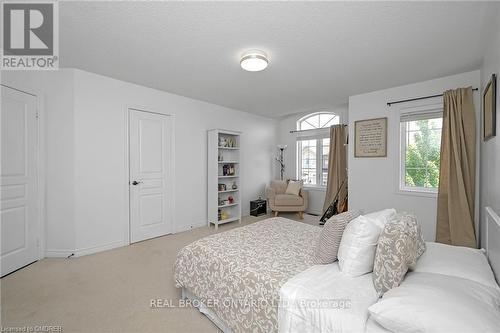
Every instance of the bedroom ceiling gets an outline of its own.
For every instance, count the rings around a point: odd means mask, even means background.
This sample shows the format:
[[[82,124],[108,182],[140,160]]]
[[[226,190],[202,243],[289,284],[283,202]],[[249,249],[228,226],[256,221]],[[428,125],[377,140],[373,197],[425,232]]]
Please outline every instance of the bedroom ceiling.
[[[475,2],[314,2],[86,2],[60,1],[60,55],[61,67],[73,67],[232,108],[273,117],[305,111],[328,108],[347,102],[348,96],[352,95],[476,69],[480,66],[489,23],[497,17],[499,3]],[[247,72],[241,69],[239,62],[242,52],[252,48],[264,50],[269,56],[269,67],[263,72]]]

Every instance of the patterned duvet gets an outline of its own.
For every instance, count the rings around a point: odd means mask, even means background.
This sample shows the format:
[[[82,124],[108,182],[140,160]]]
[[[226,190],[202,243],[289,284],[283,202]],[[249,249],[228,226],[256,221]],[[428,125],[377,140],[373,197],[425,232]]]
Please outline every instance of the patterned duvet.
[[[178,254],[174,268],[176,287],[187,289],[209,308],[234,332],[278,332],[277,313],[280,287],[289,279],[313,265],[313,257],[320,231],[319,227],[283,218],[277,217],[203,238],[183,248]]]

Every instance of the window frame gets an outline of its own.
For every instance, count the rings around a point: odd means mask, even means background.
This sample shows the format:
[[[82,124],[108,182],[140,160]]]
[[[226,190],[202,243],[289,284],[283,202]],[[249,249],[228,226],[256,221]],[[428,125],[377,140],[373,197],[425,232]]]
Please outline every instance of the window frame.
[[[399,167],[398,182],[398,192],[402,194],[412,194],[416,195],[436,197],[438,193],[438,188],[434,188],[417,186],[410,186],[406,185],[406,155],[407,151],[406,140],[406,133],[407,135],[406,124],[408,121],[417,120],[443,118],[443,104],[437,104],[435,105],[430,105],[408,109],[400,112],[399,119],[399,140],[400,152],[398,161]]]
[[[308,132],[312,133],[309,135],[301,135],[296,138],[296,177],[298,180],[302,180],[302,150],[301,141],[316,140],[316,184],[303,184],[306,188],[326,190],[326,185],[322,185],[323,181],[323,139],[330,139],[330,126],[341,123],[341,118],[339,114],[333,112],[323,111],[319,112],[311,113],[304,116],[297,120],[296,127],[297,131]],[[322,114],[332,115],[338,119],[338,121],[332,122],[329,126],[320,128],[301,130],[301,123],[314,116]],[[330,154],[331,143],[329,145],[329,152]]]

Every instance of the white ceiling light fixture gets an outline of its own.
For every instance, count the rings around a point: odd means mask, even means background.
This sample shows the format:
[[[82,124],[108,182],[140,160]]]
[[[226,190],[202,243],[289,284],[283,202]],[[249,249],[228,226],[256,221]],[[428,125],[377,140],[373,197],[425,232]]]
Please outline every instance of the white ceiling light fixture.
[[[251,50],[245,52],[242,56],[240,62],[242,69],[253,72],[261,71],[267,68],[269,62],[266,53],[260,50]]]

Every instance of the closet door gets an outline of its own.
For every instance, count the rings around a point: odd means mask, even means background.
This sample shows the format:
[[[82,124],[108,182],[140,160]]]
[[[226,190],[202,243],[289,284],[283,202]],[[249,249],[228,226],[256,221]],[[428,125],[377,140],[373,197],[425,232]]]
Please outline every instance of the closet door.
[[[0,181],[1,192],[0,200],[1,248],[1,277],[37,260],[38,256],[39,230],[37,175],[37,126],[36,97],[7,87],[1,86],[1,148]]]
[[[164,235],[172,232],[171,213],[169,203],[171,199],[171,177],[170,162],[172,157],[170,146],[172,127],[171,116],[135,110],[130,110],[130,140],[129,144],[130,170],[130,239],[132,243],[147,239]]]

